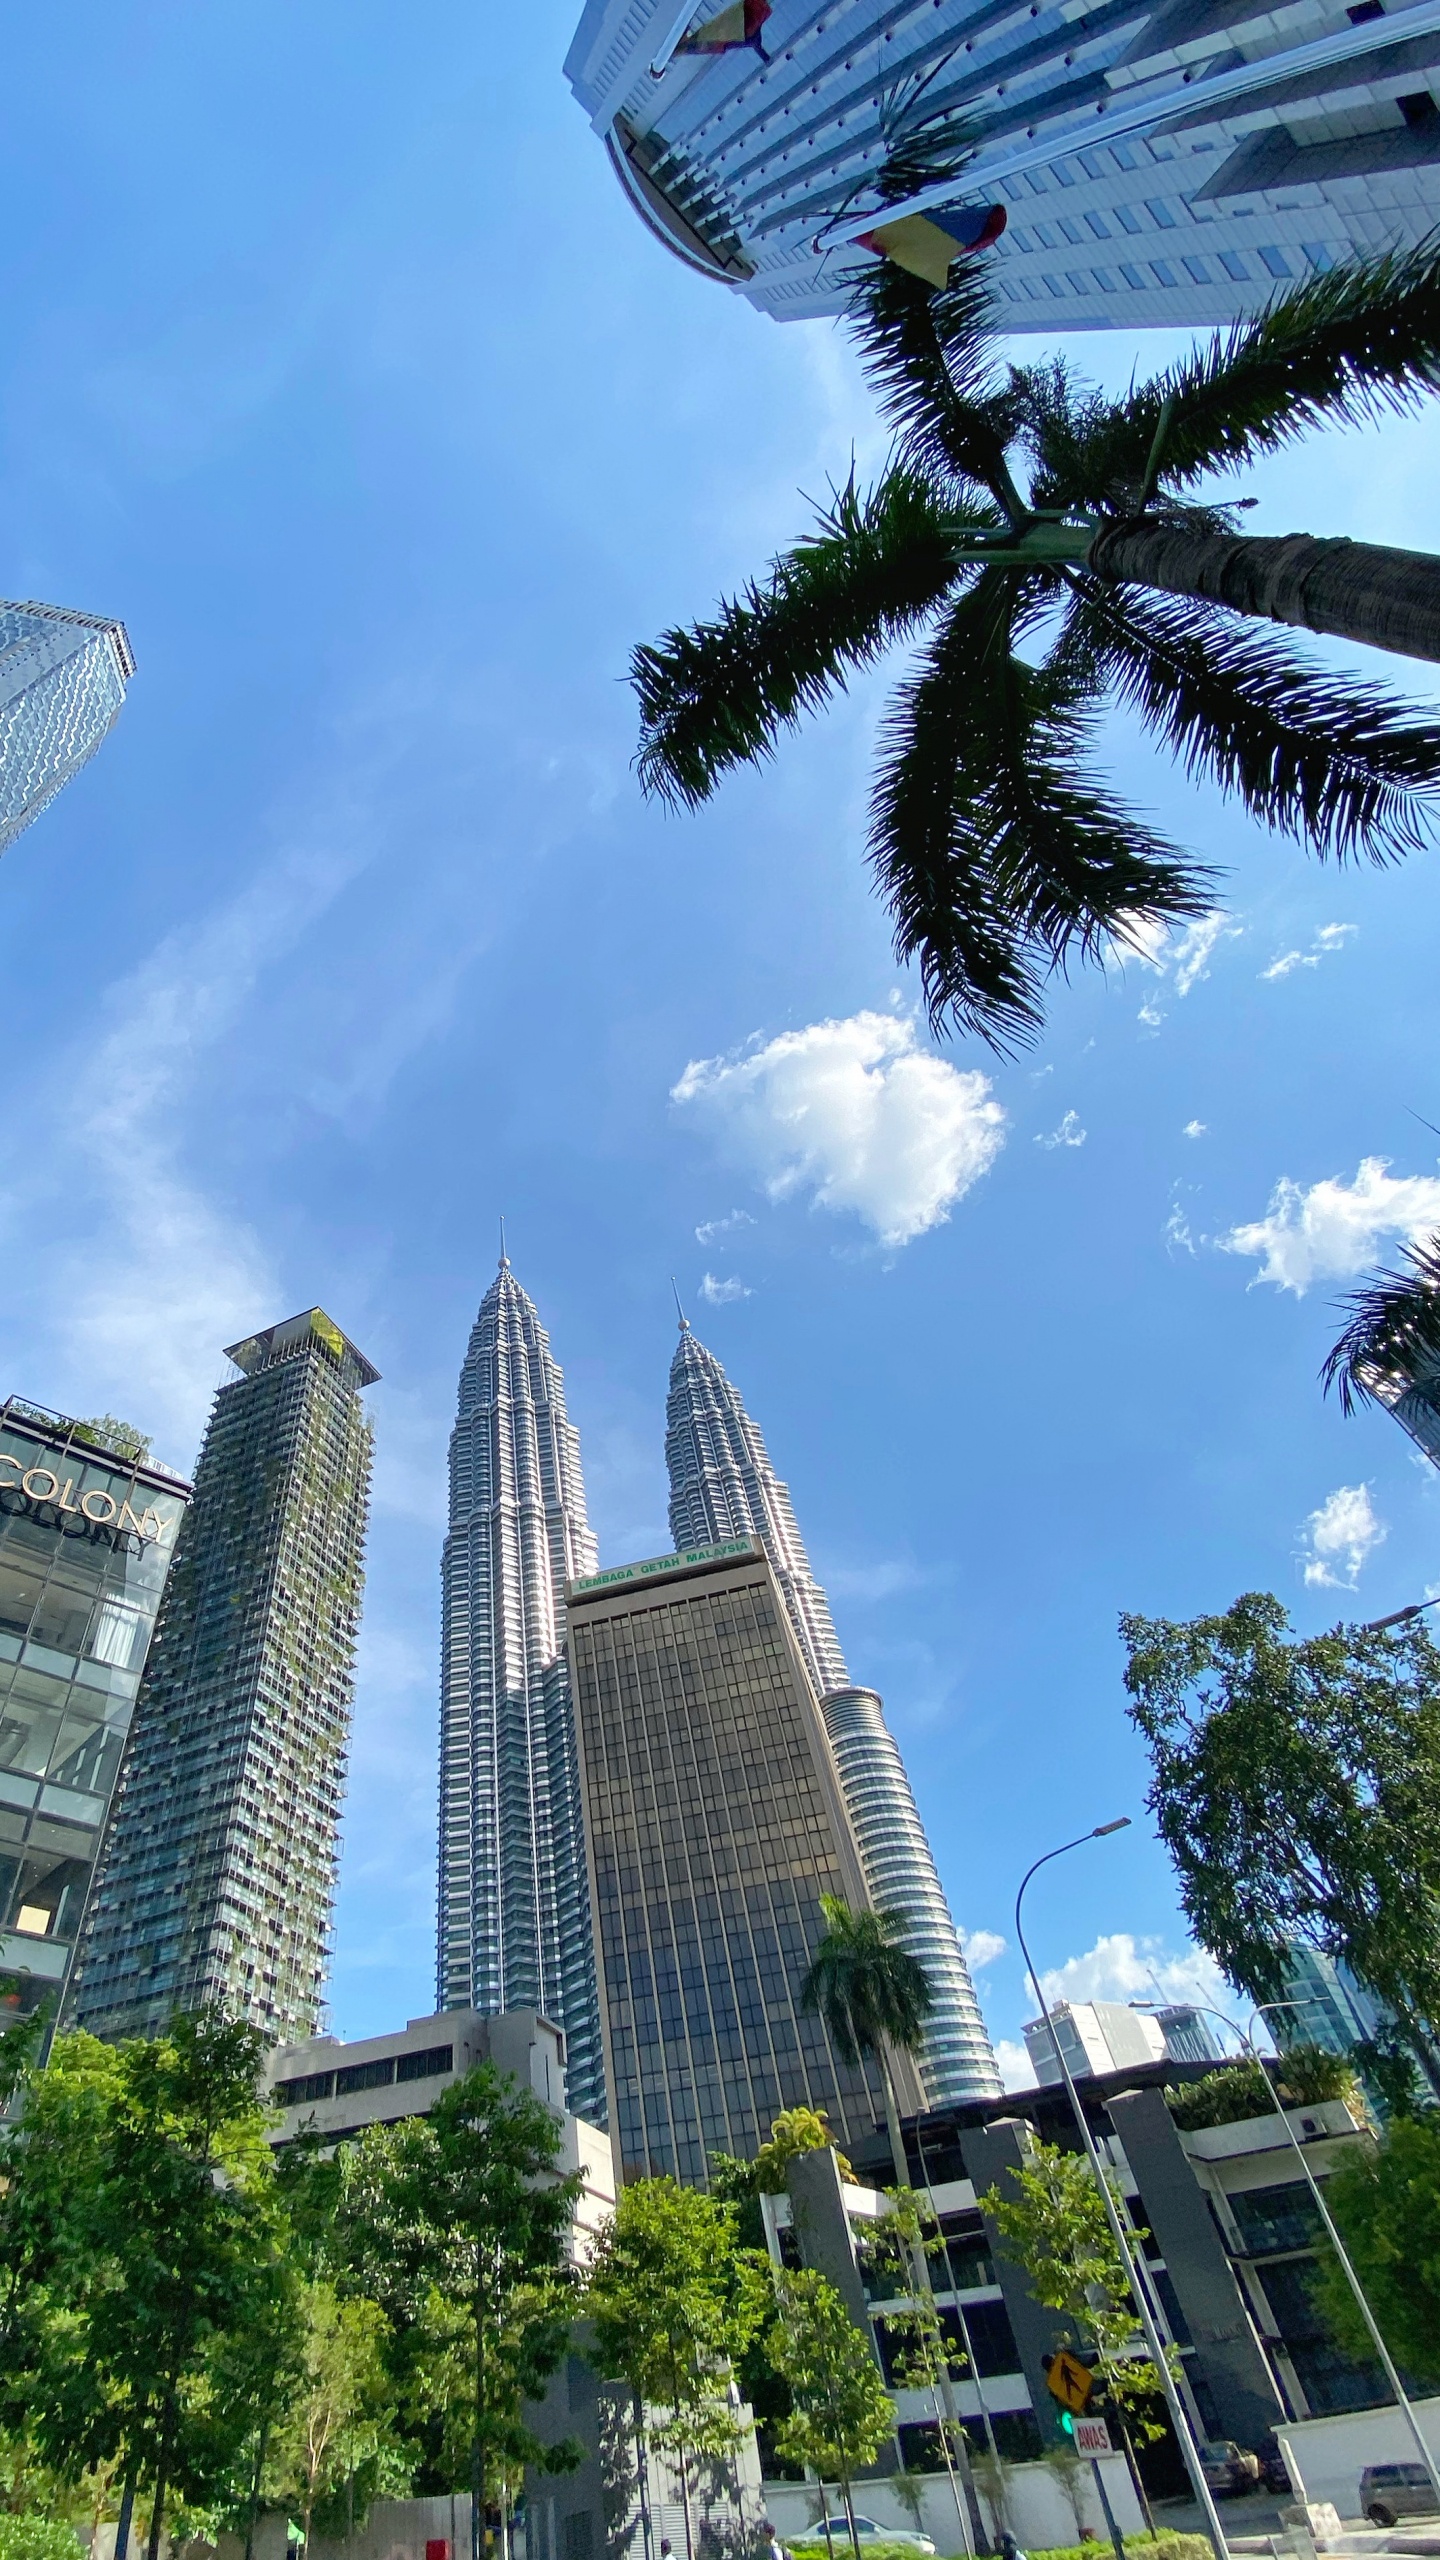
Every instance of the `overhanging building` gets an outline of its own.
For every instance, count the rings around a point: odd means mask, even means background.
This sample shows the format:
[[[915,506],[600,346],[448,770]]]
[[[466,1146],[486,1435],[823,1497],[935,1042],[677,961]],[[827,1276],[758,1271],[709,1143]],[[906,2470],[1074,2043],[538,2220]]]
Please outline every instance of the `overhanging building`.
[[[10,1398],[0,1408],[0,2017],[62,1998],[152,1632],[191,1487],[172,1473],[121,1453],[124,1435]]]
[[[360,1398],[379,1373],[318,1307],[229,1348],[234,1374],[217,1392],[151,1653],[76,1971],[71,2022],[105,2038],[162,2033],[172,2014],[219,2002],[279,2044],[312,2033],[319,2022],[327,1966],[368,1512],[373,1435]]]
[[[902,1912],[910,1924],[909,1948],[924,1964],[934,1996],[920,2066],[931,2103],[999,2094],[1000,2078],[963,1953],[898,1746],[888,1728],[877,1691],[852,1685],[824,1591],[814,1578],[787,1487],[777,1476],[762,1436],[717,1358],[696,1339],[683,1316],[668,1385],[666,1453],[670,1484],[670,1527],[678,1548],[754,1534],[765,1549],[813,1692],[818,1699],[872,1904]]]
[[[820,2019],[802,2013],[801,1989],[824,1928],[822,1894],[864,1907],[866,1882],[820,1707],[776,1576],[758,1539],[745,1535],[571,1581],[567,1607],[613,2138],[622,2176],[669,2174],[688,2184],[705,2184],[712,2152],[752,2158],[779,2110],[801,2104],[825,2111],[843,2147],[867,2139],[881,2110],[878,2079],[839,2060]],[[902,2056],[896,2057],[902,2107],[915,2104],[919,2088]]]
[[[565,71],[639,219],[682,262],[780,319],[840,312],[873,253],[859,242],[882,214],[873,181],[891,146],[933,115],[962,119],[974,151],[960,182],[883,210],[1004,208],[1004,235],[987,251],[1003,328],[1018,331],[1213,325],[1256,310],[1278,290],[1354,256],[1420,242],[1440,221],[1440,7],[1434,0],[1171,0],[786,0],[759,12],[758,42],[689,49],[719,15],[718,0],[586,0]]]
[[[118,716],[135,663],[122,622],[35,602],[0,601],[0,852],[4,851],[94,754]]]

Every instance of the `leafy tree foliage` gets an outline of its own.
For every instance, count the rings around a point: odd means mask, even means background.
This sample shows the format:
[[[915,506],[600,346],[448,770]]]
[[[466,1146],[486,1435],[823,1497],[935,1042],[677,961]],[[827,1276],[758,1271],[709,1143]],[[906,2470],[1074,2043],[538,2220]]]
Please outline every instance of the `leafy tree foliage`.
[[[1354,2144],[1326,2182],[1325,2196],[1390,2352],[1406,2372],[1428,2388],[1440,2383],[1440,2116],[1433,2112],[1393,2121],[1383,2148]],[[1374,2360],[1373,2344],[1337,2261],[1326,2248],[1315,2287],[1319,2307],[1345,2350],[1363,2364]]]
[[[340,2492],[351,2491],[362,2469],[374,2470],[399,2452],[393,2432],[394,2400],[383,2351],[389,2328],[377,2304],[362,2298],[345,2299],[323,2281],[304,2286],[299,2303],[303,2329],[295,2388],[268,2445],[274,2493],[298,2511],[307,2547],[316,2510],[340,2504]],[[394,2487],[406,2484],[403,2455],[390,2470]],[[353,2504],[342,2520],[353,2527]]]
[[[867,2337],[857,2328],[836,2288],[816,2270],[782,2271],[773,2279],[778,2315],[767,2339],[770,2359],[789,2387],[793,2410],[777,2431],[778,2448],[790,2459],[814,2468],[822,2484],[832,2480],[840,2486],[855,2560],[861,2560],[853,2506],[853,2480],[872,2464],[894,2427],[894,2413]]]
[[[1440,1653],[1420,1623],[1374,1631],[1347,1625],[1306,1641],[1292,1638],[1283,1604],[1264,1593],[1244,1595],[1225,1614],[1181,1622],[1122,1617],[1132,1717],[1149,1747],[1154,1775],[1147,1801],[1178,1871],[1182,1903],[1197,1938],[1257,2004],[1284,1997],[1286,1943],[1296,1939],[1344,1960],[1410,2031],[1423,2036],[1440,2022]]]
[[[1138,2319],[1100,2193],[1085,2157],[1035,2140],[1024,2167],[1014,2173],[1008,2194],[994,2187],[980,2201],[1013,2258],[1024,2268],[1037,2300],[1069,2318],[1075,2347],[1093,2346],[1105,2390],[1135,2437],[1148,2442],[1163,2432],[1155,2410],[1164,2382],[1147,2356],[1135,2353]]]
[[[820,2014],[840,2058],[853,2065],[873,2057],[882,2074],[897,2183],[908,2182],[890,2059],[893,2050],[915,2053],[922,2044],[925,2020],[933,2006],[933,1990],[923,1965],[904,1944],[910,1930],[909,1915],[896,1911],[855,1911],[839,1897],[824,1894],[820,1899],[826,1927],[802,1987],[801,2006],[808,2014]]]
[[[1300,2044],[1290,2048],[1268,2069],[1253,2058],[1228,2063],[1194,2081],[1173,2087],[1165,2093],[1172,2117],[1184,2131],[1198,2131],[1277,2112],[1277,2098],[1288,2108],[1340,2100],[1363,2113],[1363,2100],[1357,2075],[1347,2058],[1315,2045]]]
[[[1113,401],[1061,361],[998,365],[984,273],[972,262],[939,294],[894,266],[881,266],[859,295],[851,324],[896,445],[873,488],[846,483],[811,531],[712,618],[634,651],[642,785],[685,807],[707,799],[728,769],[770,757],[780,737],[901,643],[916,644],[885,723],[871,810],[870,855],[902,958],[918,957],[932,1022],[974,1029],[1000,1047],[1035,1035],[1050,973],[1206,909],[1213,879],[1107,787],[1086,762],[1106,702],[1122,703],[1183,765],[1322,857],[1392,860],[1424,840],[1440,775],[1440,730],[1375,685],[1327,673],[1275,630],[1286,619],[1405,651],[1440,656],[1440,563],[1409,554],[1411,594],[1396,621],[1384,601],[1397,556],[1351,545],[1298,545],[1244,537],[1236,513],[1196,495],[1207,474],[1234,471],[1316,427],[1414,408],[1440,380],[1440,260],[1431,246],[1317,278]]]

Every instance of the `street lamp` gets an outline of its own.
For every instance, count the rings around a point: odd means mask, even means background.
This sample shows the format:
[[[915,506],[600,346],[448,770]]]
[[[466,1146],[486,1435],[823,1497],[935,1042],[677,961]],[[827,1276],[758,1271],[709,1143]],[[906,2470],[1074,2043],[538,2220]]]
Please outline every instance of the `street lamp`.
[[[1410,1604],[1373,1621],[1361,1623],[1359,1632],[1376,1632],[1385,1630],[1393,1626],[1412,1622],[1421,1616],[1425,1610],[1440,1605],[1440,1593],[1420,1603]]]
[[[1087,2158],[1098,2187],[1115,2246],[1136,2306],[1147,2349],[1162,2386],[1174,2430],[1218,2560],[1229,2560],[1222,2524],[1204,2470],[1189,2416],[1175,2382],[1144,2283],[1130,2245],[1023,1933],[1021,1911],[1025,1889],[1042,1866],[1093,1839],[1104,1837],[1130,1826],[1126,1816],[1093,1828],[1036,1860],[1022,1879],[1015,1905],[1015,1930],[1032,1988],[1047,2027]]]
[[[1427,2442],[1354,2267],[1275,2082],[1270,2078],[1252,2037],[1238,2022],[1209,2004],[1190,2003],[1231,2028],[1267,2079],[1278,2114],[1299,2164],[1329,2240],[1382,2363],[1388,2381],[1440,2503],[1440,2467]],[[1253,2012],[1251,2024],[1272,2010],[1304,2008],[1305,2002],[1289,2000],[1258,2005]],[[1134,2006],[1145,2011],[1159,2004],[1134,2002]]]

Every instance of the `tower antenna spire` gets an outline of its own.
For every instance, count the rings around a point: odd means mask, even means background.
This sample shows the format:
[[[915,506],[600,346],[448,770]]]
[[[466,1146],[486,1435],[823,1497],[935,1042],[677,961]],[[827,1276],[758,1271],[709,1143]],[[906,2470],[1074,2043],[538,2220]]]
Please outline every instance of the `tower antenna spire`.
[[[503,1213],[499,1220],[500,1232],[500,1268],[508,1267],[508,1258],[506,1246],[505,1221]]]
[[[672,1274],[672,1289],[675,1299],[680,1328],[682,1332],[688,1332],[690,1328],[680,1300],[677,1282]]]

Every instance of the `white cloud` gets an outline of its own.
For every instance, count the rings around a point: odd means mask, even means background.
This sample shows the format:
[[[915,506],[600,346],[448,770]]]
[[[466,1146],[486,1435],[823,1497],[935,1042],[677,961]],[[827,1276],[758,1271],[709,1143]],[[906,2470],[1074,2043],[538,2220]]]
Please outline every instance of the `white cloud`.
[[[1255,1278],[1303,1294],[1316,1279],[1353,1276],[1374,1261],[1384,1239],[1400,1236],[1412,1240],[1440,1229],[1440,1177],[1391,1177],[1388,1158],[1364,1158],[1352,1183],[1328,1177],[1306,1189],[1286,1176],[1275,1187],[1265,1219],[1238,1226],[1218,1241],[1224,1251],[1257,1257],[1262,1266]]]
[[[1150,999],[1139,1008],[1137,1019],[1149,1029],[1158,1029],[1165,1019],[1164,1011]]]
[[[1176,994],[1184,999],[1198,981],[1208,976],[1210,958],[1219,940],[1237,938],[1242,928],[1232,925],[1225,911],[1217,909],[1196,920],[1176,939],[1171,956]]]
[[[1027,2049],[1021,2040],[1000,2039],[995,2042],[994,2053],[1005,2091],[1017,2091],[1034,2088],[1037,2084],[1036,2077]]]
[[[912,1562],[900,1559],[882,1560],[869,1565],[832,1567],[826,1570],[824,1580],[826,1591],[866,1603],[875,1604],[921,1585],[923,1578]]]
[[[1321,958],[1342,948],[1359,929],[1348,923],[1333,923],[1320,928],[1313,943],[1307,951],[1296,948],[1281,954],[1259,973],[1262,980],[1269,981],[1282,979],[1298,968],[1316,968]]]
[[[1069,1959],[1040,1977],[1046,2003],[1148,2000],[1207,2003],[1232,2012],[1236,1998],[1208,1953],[1192,1946],[1177,1955],[1167,1949],[1162,1939],[1119,1932],[1101,1936],[1087,1952]]]
[[[960,1928],[957,1933],[971,1973],[983,1970],[1007,1951],[1007,1941],[998,1933],[982,1929],[971,1931]]]
[[[818,1207],[859,1215],[887,1245],[901,1245],[945,1220],[953,1206],[991,1166],[1003,1145],[1005,1114],[984,1074],[959,1069],[919,1046],[912,1021],[864,1010],[849,1019],[823,1021],[730,1056],[690,1062],[672,1091],[673,1101],[696,1112],[726,1158],[750,1174],[774,1201],[807,1192]]]
[[[1087,1132],[1079,1122],[1077,1113],[1073,1109],[1066,1111],[1056,1129],[1048,1135],[1037,1135],[1034,1143],[1049,1151],[1058,1148],[1078,1148],[1086,1142]]]
[[[696,1240],[705,1246],[742,1228],[754,1226],[756,1222],[752,1215],[742,1209],[735,1209],[725,1217],[698,1224],[694,1231]]]
[[[1184,1127],[1182,1134],[1191,1139],[1196,1139],[1207,1133],[1207,1125],[1197,1118],[1192,1118]]]
[[[1372,1508],[1368,1484],[1338,1487],[1308,1516],[1299,1551],[1306,1585],[1354,1590],[1367,1559],[1389,1533]]]
[[[1178,1251],[1183,1251],[1194,1257],[1196,1250],[1195,1240],[1187,1214],[1177,1199],[1171,1205],[1162,1233],[1168,1251],[1173,1255]]]
[[[721,1306],[752,1295],[738,1275],[718,1277],[706,1270],[699,1285],[699,1295],[702,1301],[711,1306]]]

